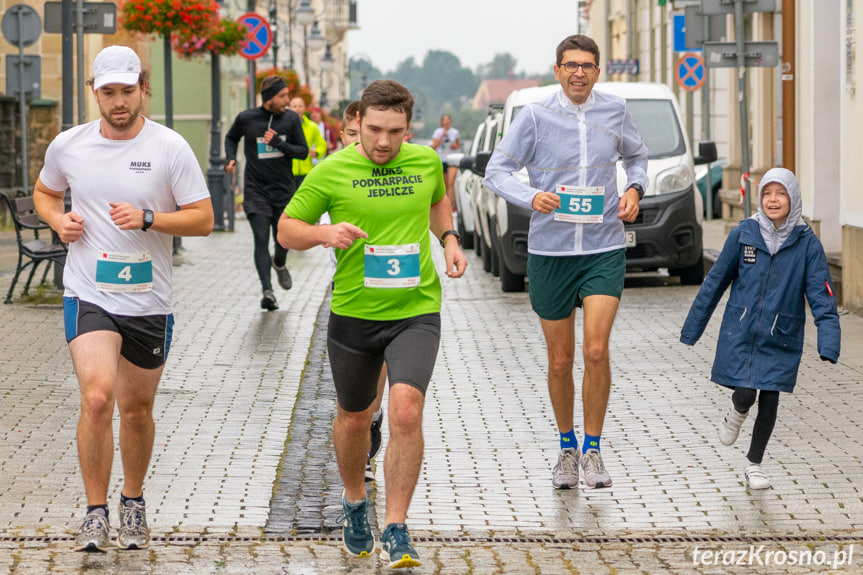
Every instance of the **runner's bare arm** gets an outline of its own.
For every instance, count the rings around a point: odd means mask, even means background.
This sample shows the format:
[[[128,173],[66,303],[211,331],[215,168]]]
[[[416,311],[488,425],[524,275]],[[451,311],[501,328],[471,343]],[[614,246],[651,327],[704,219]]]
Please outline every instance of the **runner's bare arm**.
[[[71,243],[80,238],[83,232],[84,219],[74,211],[66,213],[63,199],[66,192],[50,189],[42,183],[41,179],[37,179],[33,194],[34,205],[41,218],[50,225],[64,243]]]
[[[364,231],[355,225],[343,221],[333,225],[313,225],[295,218],[291,218],[286,214],[282,214],[279,221],[277,238],[280,244],[287,249],[306,250],[318,245],[343,249],[349,248],[356,239],[369,237]]]
[[[436,239],[440,239],[444,232],[453,229],[452,210],[448,199],[445,195],[440,201],[430,206],[430,229]],[[467,265],[467,261],[455,236],[450,235],[445,238],[444,250],[447,276],[454,278],[462,277]]]
[[[167,212],[154,212],[153,222],[149,230],[155,231],[175,236],[207,236],[212,230],[214,218],[211,199],[207,198],[202,200],[181,206],[179,211]],[[113,223],[123,230],[139,230],[143,228],[144,210],[127,203],[118,203],[110,202],[110,213]]]

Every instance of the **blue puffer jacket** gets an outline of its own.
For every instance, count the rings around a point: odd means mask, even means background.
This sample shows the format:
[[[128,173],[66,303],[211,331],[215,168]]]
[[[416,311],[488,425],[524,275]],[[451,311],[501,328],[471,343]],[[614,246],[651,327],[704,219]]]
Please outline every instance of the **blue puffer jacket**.
[[[839,358],[841,333],[835,296],[823,247],[811,228],[806,224],[795,226],[780,248],[772,257],[755,219],[747,219],[731,232],[718,259],[711,269],[693,303],[682,329],[680,341],[691,346],[700,338],[715,308],[729,284],[733,285],[723,318],[711,377],[712,381],[724,386],[792,392],[795,385],[803,347],[805,322],[805,297],[808,301],[818,330],[818,351],[822,359],[835,363]]]

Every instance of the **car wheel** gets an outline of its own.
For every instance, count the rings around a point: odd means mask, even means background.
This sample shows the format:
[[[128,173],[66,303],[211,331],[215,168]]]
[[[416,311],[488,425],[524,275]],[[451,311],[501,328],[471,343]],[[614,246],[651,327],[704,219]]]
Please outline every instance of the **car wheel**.
[[[500,274],[500,260],[501,260],[499,247],[492,237],[491,260],[490,271],[494,277],[498,277]]]
[[[465,226],[463,220],[462,214],[459,212],[457,216],[457,224],[458,232],[461,238],[462,246],[465,249],[473,249],[474,245],[473,238],[473,234],[466,231]]]
[[[722,204],[720,196],[721,184],[717,184],[714,188],[713,201],[713,213],[714,219],[722,219]]]
[[[676,270],[679,271],[680,279],[682,285],[699,285],[703,282],[704,276],[704,259],[702,255],[694,265]]]
[[[500,271],[501,287],[503,292],[523,292],[525,289],[525,276],[511,272],[505,262],[501,257],[500,266]]]
[[[482,262],[482,267],[485,272],[490,272],[492,263],[492,249],[488,245],[483,242],[481,250]]]

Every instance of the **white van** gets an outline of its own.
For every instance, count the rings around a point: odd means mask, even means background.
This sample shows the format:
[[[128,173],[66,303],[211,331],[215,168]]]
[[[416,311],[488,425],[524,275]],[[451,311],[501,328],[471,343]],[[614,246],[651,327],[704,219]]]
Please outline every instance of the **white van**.
[[[639,216],[635,222],[625,224],[627,248],[627,271],[652,271],[666,267],[672,275],[679,275],[683,284],[700,284],[704,276],[702,237],[702,199],[695,184],[694,164],[716,161],[715,144],[700,143],[701,156],[694,159],[682,123],[678,107],[672,91],[661,83],[596,83],[593,89],[616,95],[627,99],[627,108],[649,151],[648,171],[649,185],[641,202]],[[524,289],[530,212],[497,197],[490,231],[492,248],[497,251],[503,291],[520,291]],[[561,89],[558,84],[534,88],[527,88],[513,92],[506,101],[499,139],[505,135],[514,118],[526,105]],[[627,180],[622,165],[618,162],[618,187],[621,194]],[[483,172],[487,158],[477,161],[477,169]],[[523,171],[515,175],[527,182],[527,172]]]

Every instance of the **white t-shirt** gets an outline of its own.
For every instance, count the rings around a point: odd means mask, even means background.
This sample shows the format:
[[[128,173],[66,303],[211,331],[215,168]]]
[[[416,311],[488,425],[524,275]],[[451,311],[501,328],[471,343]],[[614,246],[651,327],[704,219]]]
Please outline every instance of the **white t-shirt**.
[[[447,130],[445,135],[443,127],[438,127],[433,134],[433,141],[442,138],[441,142],[437,149],[437,152],[443,163],[446,162],[449,154],[456,151],[451,148],[452,143],[456,142],[460,137],[459,131],[452,127]]]
[[[109,203],[126,202],[140,209],[148,208],[156,212],[173,212],[176,205],[185,205],[208,198],[209,194],[202,171],[188,143],[177,132],[146,119],[141,132],[132,140],[109,140],[100,134],[100,120],[77,126],[58,135],[49,146],[40,178],[45,187],[55,191],[71,189],[72,209],[84,219],[82,237],[70,244],[64,272],[65,295],[95,304],[113,314],[131,316],[171,314],[172,236],[151,230],[122,230],[111,221]],[[151,272],[151,288],[146,284],[147,273]]]

